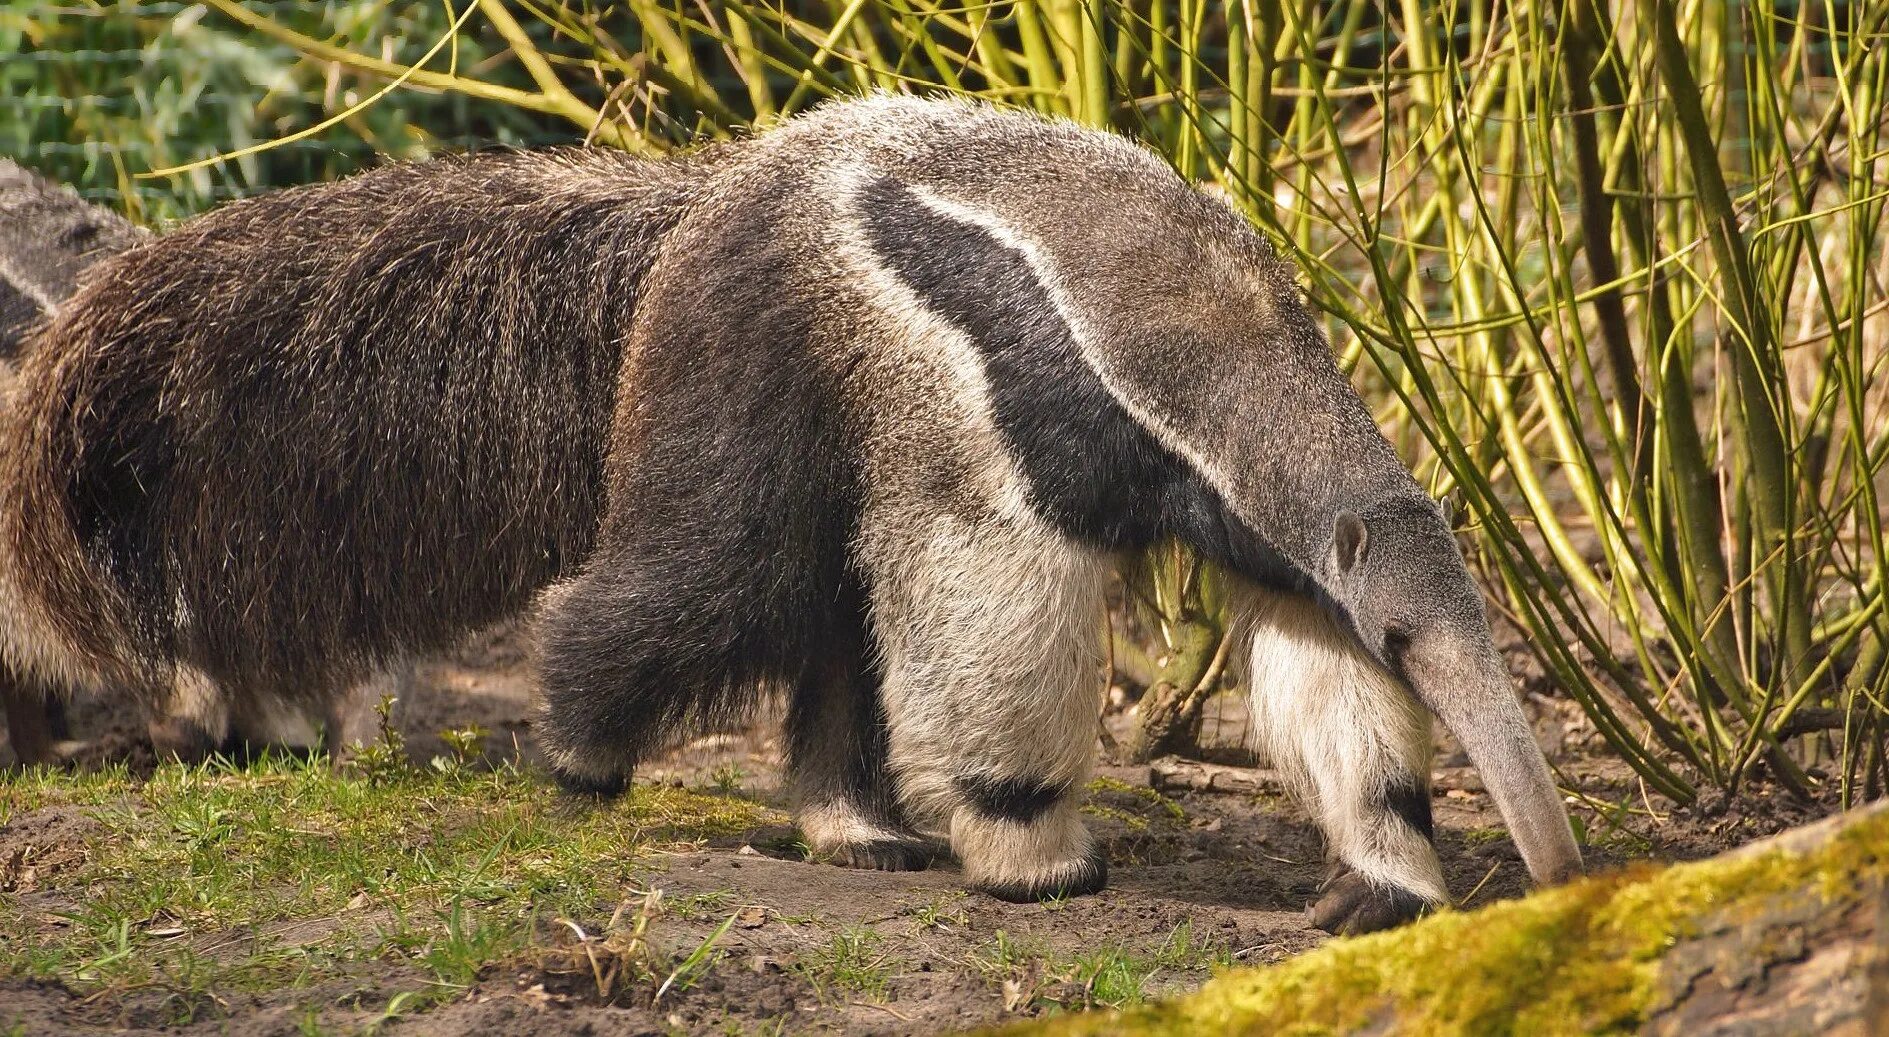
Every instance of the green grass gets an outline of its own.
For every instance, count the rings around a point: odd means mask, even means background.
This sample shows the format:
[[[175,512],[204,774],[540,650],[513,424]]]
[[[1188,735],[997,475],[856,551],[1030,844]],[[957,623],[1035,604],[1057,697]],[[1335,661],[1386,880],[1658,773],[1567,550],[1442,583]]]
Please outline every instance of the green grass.
[[[847,927],[834,934],[824,946],[801,956],[792,966],[793,970],[807,980],[823,999],[833,999],[841,995],[873,1001],[883,1001],[895,970],[905,965],[882,949],[882,937],[871,929],[863,927]]]
[[[590,916],[641,893],[634,878],[653,850],[745,831],[780,818],[751,802],[641,785],[616,804],[586,805],[562,799],[546,781],[510,768],[480,772],[453,764],[409,770],[394,778],[335,772],[323,761],[266,760],[251,767],[168,765],[142,780],[120,771],[69,776],[36,773],[0,781],[0,818],[19,819],[36,811],[67,807],[83,816],[82,855],[55,854],[30,891],[0,901],[0,924],[12,937],[0,945],[0,974],[61,982],[83,994],[147,987],[171,991],[178,1019],[190,1018],[221,993],[307,987],[365,973],[401,977],[404,1011],[462,992],[487,968],[532,954],[557,933],[556,919]]]
[[[944,898],[934,900],[913,912],[915,926],[920,930],[929,929],[949,930],[966,926],[969,921],[968,914],[960,907],[951,907],[963,899],[963,893],[948,899]]]
[[[1234,960],[1227,944],[1196,933],[1190,921],[1182,923],[1152,952],[1109,941],[1080,952],[1059,952],[1029,940],[1020,940],[1001,930],[968,957],[966,967],[1003,989],[1007,1010],[1033,1009],[1046,1012],[1083,1011],[1101,1008],[1116,1009],[1146,1004],[1178,983],[1197,984],[1206,971],[1228,968]]]

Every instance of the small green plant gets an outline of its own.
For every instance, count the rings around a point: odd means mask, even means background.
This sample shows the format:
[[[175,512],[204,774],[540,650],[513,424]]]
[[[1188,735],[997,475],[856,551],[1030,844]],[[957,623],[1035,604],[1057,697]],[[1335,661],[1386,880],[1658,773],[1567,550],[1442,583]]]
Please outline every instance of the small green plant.
[[[687,956],[673,968],[654,994],[653,1001],[659,1003],[670,990],[685,991],[693,987],[696,982],[719,962],[726,954],[716,946],[732,927],[739,915],[733,912]]]
[[[814,986],[824,999],[835,988],[873,1001],[883,1000],[889,984],[892,966],[887,956],[879,951],[881,937],[869,928],[849,927],[836,932],[824,948],[799,958],[793,969]]]
[[[725,795],[734,795],[741,791],[746,776],[739,766],[733,763],[724,763],[716,766],[710,773],[710,782],[717,791]]]
[[[1081,985],[1084,998],[1083,1008],[1103,1007],[1118,1008],[1146,1000],[1147,985],[1157,971],[1157,967],[1128,953],[1121,947],[1106,949],[1078,958],[1073,967],[1073,980]]]
[[[938,899],[916,909],[913,914],[916,925],[921,929],[935,929],[948,930],[954,926],[961,927],[968,924],[968,915],[961,907],[955,910],[948,910],[944,899]],[[952,902],[957,902],[955,897]]]
[[[433,767],[438,768],[449,766],[462,767],[471,765],[483,759],[489,735],[489,731],[480,725],[473,723],[461,728],[441,730],[438,735],[448,751],[449,758],[434,758]]]
[[[1175,927],[1153,958],[1154,964],[1166,969],[1191,970],[1216,967],[1230,967],[1234,961],[1232,948],[1222,941],[1215,941],[1208,937],[1196,935],[1192,920],[1185,920]]]
[[[436,986],[428,993],[437,998],[447,998],[468,988],[489,963],[504,959],[524,948],[528,941],[528,934],[520,919],[466,900],[455,899],[440,913],[436,933],[419,956],[419,960],[432,974]]]
[[[236,830],[230,812],[212,800],[206,799],[199,801],[187,801],[172,815],[171,822],[173,829],[184,837],[186,848],[194,855],[207,848],[221,844]]]
[[[389,784],[413,774],[414,768],[406,753],[404,738],[391,716],[397,699],[391,695],[383,695],[375,707],[378,735],[373,744],[360,747],[348,762],[350,768],[373,784]]]
[[[1008,934],[1005,930],[999,929],[985,946],[973,952],[967,959],[970,964],[988,978],[1004,978],[1015,972],[1032,959],[1040,956]]]

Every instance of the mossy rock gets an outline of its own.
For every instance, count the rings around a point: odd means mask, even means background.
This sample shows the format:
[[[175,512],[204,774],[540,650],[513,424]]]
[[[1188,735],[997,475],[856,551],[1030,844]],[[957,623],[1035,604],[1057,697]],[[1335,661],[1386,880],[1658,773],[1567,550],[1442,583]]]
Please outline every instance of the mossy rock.
[[[1465,1035],[1630,1033],[1850,1034],[1875,1037],[1889,1022],[1889,907],[1884,906],[1884,880],[1889,874],[1889,804],[1879,804],[1707,861],[1663,867],[1639,866],[1469,913],[1446,912],[1400,930],[1331,942],[1309,954],[1273,967],[1229,971],[1187,997],[1122,1013],[1062,1016],[1002,1030],[1010,1035],[1355,1034]]]

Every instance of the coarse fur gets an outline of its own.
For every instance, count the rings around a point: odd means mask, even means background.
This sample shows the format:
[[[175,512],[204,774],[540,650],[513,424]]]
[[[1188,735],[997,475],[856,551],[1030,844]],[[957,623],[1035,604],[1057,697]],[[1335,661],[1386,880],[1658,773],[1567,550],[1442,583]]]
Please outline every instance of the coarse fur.
[[[13,367],[34,328],[65,304],[90,266],[150,240],[149,232],[14,163],[0,159],[0,400],[12,390]],[[366,711],[358,707],[385,694],[397,694],[406,674],[397,668],[379,674],[335,703],[324,717],[299,702],[260,692],[234,695],[191,667],[180,667],[148,728],[156,750],[194,760],[218,751],[234,757],[262,746],[309,750],[324,733],[333,749],[373,736],[360,725]],[[58,755],[56,743],[65,739],[64,698],[76,693],[112,695],[92,674],[72,666],[29,669],[31,659],[46,659],[48,652],[31,653],[17,668],[0,654],[0,692],[16,759],[26,764],[55,762]],[[19,594],[0,595],[0,608],[19,609]],[[0,581],[8,569],[0,564]]]
[[[140,687],[165,688],[176,664],[218,683],[318,702],[410,649],[436,648],[522,607],[539,588],[588,553],[601,500],[602,436],[612,406],[621,330],[680,170],[607,152],[573,150],[392,166],[333,185],[281,192],[227,205],[96,267],[82,292],[31,343],[4,468],[20,502],[0,522],[6,540],[37,563],[15,574],[78,668],[106,673]],[[33,639],[14,637],[9,652],[31,658]]]
[[[1076,809],[1092,760],[1101,590],[1118,557],[1178,537],[1227,567],[1250,594],[1241,614],[1257,691],[1348,871],[1321,911],[1339,928],[1385,925],[1446,896],[1423,824],[1428,766],[1419,703],[1454,730],[1486,776],[1537,879],[1560,880],[1580,867],[1566,818],[1489,639],[1482,606],[1445,523],[1371,422],[1279,260],[1241,217],[1120,137],[972,104],[879,96],[826,106],[751,140],[660,163],[574,153],[419,164],[240,204],[185,225],[176,248],[113,267],[44,336],[46,360],[32,364],[23,446],[0,460],[29,505],[0,512],[0,531],[45,565],[30,588],[49,620],[105,665],[119,643],[229,679],[337,681],[369,660],[422,648],[520,607],[540,588],[541,741],[566,785],[608,793],[676,731],[739,720],[770,689],[790,696],[790,767],[809,844],[823,857],[892,868],[923,863],[926,829],[946,832],[971,884],[1013,900],[1092,891],[1107,870]],[[130,357],[101,347],[129,335],[118,308],[163,331],[139,336]]]

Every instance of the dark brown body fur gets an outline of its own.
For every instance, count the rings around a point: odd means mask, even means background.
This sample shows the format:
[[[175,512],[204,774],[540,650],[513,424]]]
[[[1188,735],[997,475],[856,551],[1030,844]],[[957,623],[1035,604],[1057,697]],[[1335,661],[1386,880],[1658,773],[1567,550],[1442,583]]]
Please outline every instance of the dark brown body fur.
[[[225,685],[270,688],[287,697],[331,694],[398,650],[434,647],[522,608],[534,593],[589,552],[601,503],[603,431],[613,407],[621,332],[684,170],[596,150],[397,165],[335,185],[281,192],[226,206],[96,268],[83,295],[46,329],[22,372],[33,391],[21,405],[12,481],[26,497],[12,547],[33,559],[77,560],[60,546],[76,532],[87,547],[83,564],[37,565],[18,574],[72,647],[100,671],[159,687],[165,675],[135,671],[140,659],[178,659]]]

